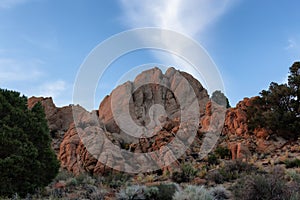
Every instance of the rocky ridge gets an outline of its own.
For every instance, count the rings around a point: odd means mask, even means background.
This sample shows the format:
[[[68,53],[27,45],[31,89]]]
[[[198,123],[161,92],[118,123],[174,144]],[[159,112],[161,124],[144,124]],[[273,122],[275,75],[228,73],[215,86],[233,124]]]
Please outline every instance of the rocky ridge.
[[[217,145],[229,148],[233,159],[257,160],[262,155],[268,154],[270,158],[264,158],[263,162],[279,161],[283,159],[281,148],[299,155],[300,151],[296,143],[291,143],[282,138],[272,138],[271,132],[262,128],[250,132],[248,128],[246,111],[256,97],[246,98],[238,103],[236,107],[227,109],[210,100],[207,92],[198,81],[188,74],[169,68],[164,75],[157,67],[142,73],[132,82],[127,82],[119,86],[108,96],[104,98],[97,111],[89,112],[80,107],[72,105],[60,108],[55,107],[52,98],[39,98],[33,97],[28,100],[28,107],[31,108],[35,103],[40,102],[44,108],[53,140],[53,147],[56,152],[62,167],[76,174],[86,171],[95,174],[102,174],[112,171],[134,171],[146,162],[158,167],[168,165],[164,170],[170,171],[179,166],[180,162],[187,161],[193,163],[200,162],[200,153],[204,136],[208,133],[222,129]],[[179,100],[176,96],[185,97],[185,102],[192,102],[196,100],[188,97],[196,97],[198,117],[197,128],[181,121],[180,115],[182,110]],[[130,136],[120,129],[115,117],[115,113],[126,113],[129,109],[129,115],[135,124],[148,127],[145,133],[137,133],[138,137]],[[165,151],[164,147],[174,140],[175,135],[183,142],[188,142],[192,131],[197,132],[190,146],[178,160],[174,160],[175,150]],[[148,153],[157,152],[148,157],[140,157],[134,160],[130,159],[129,153]],[[186,79],[191,87],[186,90]],[[226,115],[217,115],[223,111]],[[76,121],[73,119],[74,109]],[[197,130],[187,130],[191,128]]]

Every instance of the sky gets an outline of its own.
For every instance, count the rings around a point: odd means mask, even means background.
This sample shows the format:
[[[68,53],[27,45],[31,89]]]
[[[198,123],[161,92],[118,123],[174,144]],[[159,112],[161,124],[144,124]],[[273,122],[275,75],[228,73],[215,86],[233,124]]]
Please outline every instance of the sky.
[[[223,80],[225,92],[232,106],[245,97],[257,96],[262,89],[267,89],[271,81],[282,83],[286,82],[289,68],[295,61],[300,61],[300,0],[284,0],[181,0],[111,0],[107,1],[87,0],[0,0],[0,87],[18,91],[27,96],[52,96],[57,107],[72,104],[72,96],[74,83],[81,65],[93,49],[107,39],[114,35],[134,28],[157,27],[176,31],[185,35],[198,42],[207,52],[215,64]],[[124,75],[136,67],[151,63],[161,64],[185,70],[183,64],[168,53],[149,50],[139,50],[124,55],[112,63],[99,83],[95,92],[95,108],[97,108],[104,96],[110,93],[112,89],[124,79]]]

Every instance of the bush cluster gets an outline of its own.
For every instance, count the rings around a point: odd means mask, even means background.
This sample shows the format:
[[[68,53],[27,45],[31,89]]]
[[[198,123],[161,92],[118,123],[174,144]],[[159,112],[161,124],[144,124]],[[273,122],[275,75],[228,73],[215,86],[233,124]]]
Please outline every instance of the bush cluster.
[[[120,172],[118,173],[114,173],[112,172],[107,175],[102,177],[102,181],[101,179],[102,184],[108,186],[110,188],[118,189],[119,188],[125,185],[132,177],[130,174]]]
[[[165,183],[155,186],[149,186],[149,187],[138,185],[134,185],[123,188],[116,194],[117,199],[120,200],[168,200],[172,199],[176,191],[178,191],[178,185],[171,183]]]
[[[187,187],[180,191],[177,191],[175,194],[173,198],[173,200],[206,200],[225,200],[230,198],[230,195],[228,191],[224,188],[220,186],[207,190],[204,186],[200,186],[188,185]]]
[[[193,165],[189,163],[184,163],[183,165],[182,163],[181,169],[182,170],[173,172],[172,177],[173,180],[178,183],[187,182],[189,182],[194,179],[197,173],[197,169],[193,167]]]
[[[289,168],[300,167],[300,160],[296,158],[292,160],[286,160],[285,163],[286,167]]]
[[[238,160],[233,160],[235,161],[230,161],[226,163],[223,167],[217,170],[211,171],[207,176],[209,180],[213,181],[218,184],[224,183],[226,181],[230,181],[235,180],[242,176],[253,173],[253,172],[257,172],[258,170],[254,165]]]
[[[225,147],[220,146],[216,148],[215,153],[218,157],[222,159],[229,158],[231,157],[231,154],[229,149]]]
[[[236,198],[236,199],[247,200],[257,199],[258,200],[293,200],[299,199],[300,195],[299,191],[300,187],[299,182],[289,182],[284,178],[285,174],[283,169],[279,167],[275,167],[271,173],[251,175],[249,175],[237,181],[237,183],[231,188]]]

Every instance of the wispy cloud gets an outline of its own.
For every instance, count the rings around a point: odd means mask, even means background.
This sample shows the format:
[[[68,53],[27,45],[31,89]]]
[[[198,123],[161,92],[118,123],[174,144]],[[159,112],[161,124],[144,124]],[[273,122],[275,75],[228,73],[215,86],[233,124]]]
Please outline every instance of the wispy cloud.
[[[0,87],[7,88],[21,92],[25,95],[29,97],[34,96],[53,97],[59,107],[71,102],[71,92],[69,85],[65,81],[61,80],[50,80],[46,73],[41,69],[45,63],[38,59],[21,60],[15,59],[4,58],[0,58]]]
[[[51,97],[56,98],[63,94],[67,88],[67,85],[65,81],[61,80],[57,80],[57,81],[48,82],[41,85],[36,93],[36,97],[37,96]]]
[[[158,27],[173,30],[187,35],[196,40],[201,38],[201,33],[207,30],[207,27],[213,23],[233,5],[237,1],[233,0],[163,0],[165,1],[157,0],[120,0],[124,15],[124,24],[131,28],[154,27]],[[174,55],[168,57],[155,54],[159,60],[161,60],[163,64],[167,64],[174,65],[179,68],[190,73],[200,80],[205,86],[205,84],[199,73],[186,62]],[[171,41],[166,35],[163,42],[166,49],[171,46],[174,46],[174,41]],[[179,42],[176,48],[180,53],[185,49],[181,47]],[[147,36],[141,36],[142,38]]]
[[[210,24],[221,15],[233,4],[234,0],[163,0],[165,1],[157,0],[120,0],[125,16],[124,22],[131,27],[141,27],[150,26],[166,28],[187,34],[193,37],[194,36],[204,30]]]
[[[47,97],[52,97],[55,102],[56,105],[60,107],[65,106],[71,103],[72,101],[72,92],[70,84],[63,80],[49,80],[36,87],[32,88],[31,90],[27,91],[27,94],[30,98],[30,96]]]
[[[11,89],[16,89],[18,91],[22,91],[23,94],[29,98],[33,96],[40,97],[52,97],[56,105],[60,107],[65,106],[71,103],[72,101],[72,92],[70,84],[63,80],[57,79],[52,80],[48,79],[45,82],[41,79],[32,84],[28,84],[30,85],[30,87],[22,88],[24,89],[20,90],[17,88],[13,88]]]
[[[288,43],[287,41],[288,44],[285,48],[285,50],[288,50],[293,49],[298,47],[297,42],[296,43],[295,39],[292,38],[288,39]]]
[[[13,59],[7,58],[0,58],[0,84],[3,83],[19,81],[26,81],[38,79],[40,76],[41,78],[42,72],[37,68],[44,62],[38,59],[24,60]]]
[[[1,0],[0,3],[0,9],[7,9],[12,8],[19,5],[29,2],[31,0]]]

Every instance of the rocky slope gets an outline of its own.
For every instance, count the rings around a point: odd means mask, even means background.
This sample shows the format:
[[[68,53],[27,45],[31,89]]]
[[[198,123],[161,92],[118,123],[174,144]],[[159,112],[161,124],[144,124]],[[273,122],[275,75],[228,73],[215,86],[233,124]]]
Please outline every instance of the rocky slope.
[[[249,157],[255,153],[264,153],[266,154],[271,153],[275,150],[281,147],[288,142],[282,138],[277,137],[275,138],[270,138],[271,132],[264,128],[257,128],[252,132],[248,130],[248,126],[247,121],[248,123],[247,115],[246,110],[247,112],[247,107],[252,106],[252,102],[258,97],[254,97],[250,98],[245,98],[237,104],[235,108],[229,108],[227,111],[223,129],[222,134],[226,137],[228,145],[232,151],[233,158],[245,157]],[[243,153],[239,152],[242,151]]]
[[[132,82],[127,82],[114,89],[111,94],[105,97],[97,111],[89,112],[78,106],[69,106],[57,108],[51,98],[39,98],[33,97],[28,100],[29,109],[37,102],[41,102],[44,108],[53,140],[53,147],[56,152],[62,167],[76,174],[85,171],[95,174],[104,174],[112,170],[132,172],[147,171],[147,169],[161,169],[171,171],[185,161],[193,163],[200,162],[202,157],[199,152],[207,153],[215,147],[215,143],[218,139],[217,145],[228,147],[231,151],[233,159],[239,158],[248,160],[261,154],[269,153],[271,158],[281,159],[277,150],[285,146],[295,152],[300,151],[296,146],[281,138],[272,138],[270,132],[265,129],[257,129],[251,133],[248,129],[246,109],[256,97],[246,98],[237,104],[235,108],[225,110],[224,106],[219,105],[209,99],[207,92],[197,80],[187,73],[178,71],[173,68],[169,68],[164,75],[158,67],[143,72]],[[203,144],[208,144],[208,148],[203,151]],[[191,114],[197,118],[189,118]],[[183,148],[182,143],[189,148]],[[133,158],[132,154],[139,156]],[[181,117],[186,114],[186,118]]]

